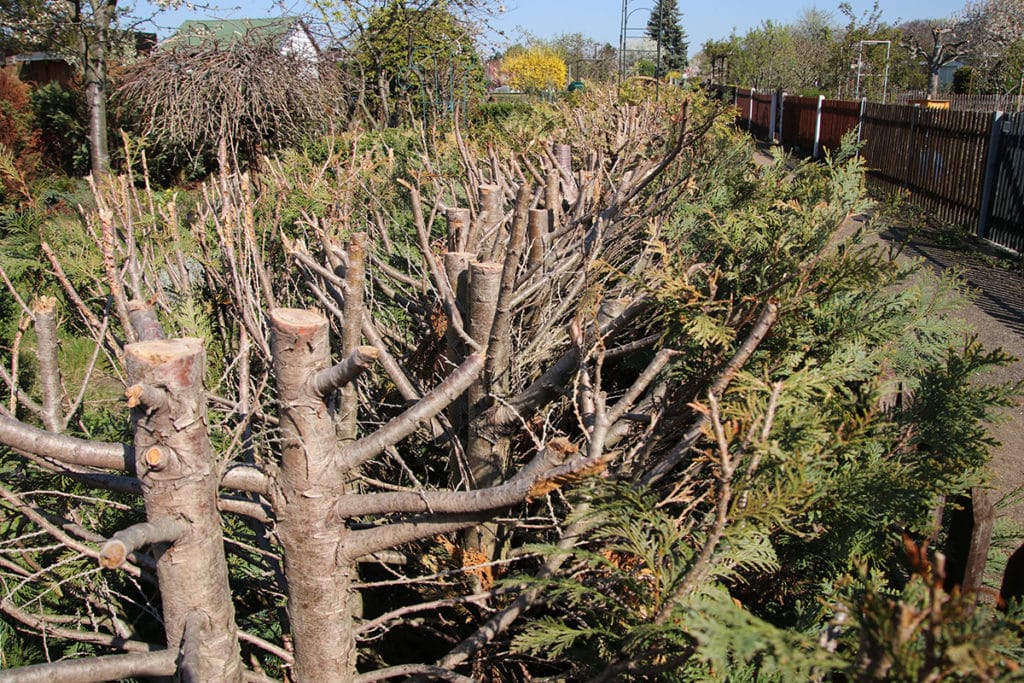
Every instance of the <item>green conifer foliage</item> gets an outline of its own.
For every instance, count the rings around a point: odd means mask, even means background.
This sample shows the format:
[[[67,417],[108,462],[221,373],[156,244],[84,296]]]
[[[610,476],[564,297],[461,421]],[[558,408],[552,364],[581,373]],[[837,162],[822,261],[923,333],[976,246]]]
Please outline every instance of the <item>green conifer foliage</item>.
[[[651,13],[647,26],[647,35],[650,39],[660,42],[661,48],[661,69],[658,75],[662,76],[669,71],[680,70],[686,67],[688,63],[688,45],[687,36],[680,23],[680,14],[676,0],[657,0]]]
[[[1020,394],[1020,386],[976,384],[971,377],[1008,360],[1002,352],[986,352],[947,316],[961,302],[956,284],[899,264],[887,250],[840,231],[845,218],[865,210],[859,163],[845,151],[825,165],[777,163],[760,168],[733,164],[729,153],[719,154],[656,236],[660,277],[648,278],[649,293],[659,301],[668,344],[681,351],[667,396],[687,395],[705,423],[695,447],[672,474],[648,488],[643,464],[609,473],[609,481],[574,499],[585,535],[555,578],[526,581],[542,586],[549,605],[514,638],[514,651],[546,660],[574,680],[812,680],[866,668],[863,648],[883,649],[885,670],[915,681],[918,672],[965,672],[970,661],[989,661],[986,671],[1009,671],[1018,657],[1002,647],[1019,633],[1020,619],[971,610],[975,598],[935,593],[942,587],[907,572],[901,537],[925,538],[935,533],[934,510],[980,482],[991,440],[984,426]],[[748,334],[753,300],[776,302],[780,317],[754,357],[720,394],[705,382]],[[912,609],[935,618],[910,634],[892,634],[891,625]],[[853,590],[860,565],[872,566],[885,585]],[[970,614],[977,638],[961,622]]]

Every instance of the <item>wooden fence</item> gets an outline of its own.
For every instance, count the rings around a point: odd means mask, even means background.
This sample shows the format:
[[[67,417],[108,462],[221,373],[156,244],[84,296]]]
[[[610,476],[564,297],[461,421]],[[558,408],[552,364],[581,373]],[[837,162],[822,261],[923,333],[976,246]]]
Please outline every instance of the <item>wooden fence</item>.
[[[786,95],[783,100],[782,107],[782,123],[781,138],[786,145],[796,147],[805,153],[814,156],[818,156],[818,138],[819,104],[822,100],[818,97],[807,97]]]
[[[751,132],[761,136],[766,136],[773,125],[773,110],[775,106],[775,94],[770,92],[763,93],[759,92],[752,92],[751,97],[752,101]]]
[[[946,100],[950,102],[950,108],[954,110],[974,111],[990,113],[994,111],[1005,111],[1012,112],[1024,110],[1024,98],[1017,94],[1009,95],[986,95],[946,94],[931,96],[925,91],[913,91],[896,94],[891,100],[895,104],[907,104],[912,100],[933,99]]]
[[[994,120],[990,147],[994,152],[989,160],[987,177],[993,178],[986,189],[983,205],[982,219],[979,226],[979,236],[1024,254],[1024,112],[1013,115],[996,115]]]
[[[737,89],[736,102],[742,95],[745,108],[739,106],[736,119],[742,127],[815,157],[838,147],[845,132],[856,131],[871,182],[888,191],[904,191],[939,218],[949,222],[976,226],[979,237],[1024,254],[1024,112],[1014,114],[932,109],[916,106],[880,104],[790,96]]]
[[[861,153],[879,183],[891,189],[902,188],[909,191],[912,199],[931,211],[942,220],[964,224],[977,223],[980,215],[987,149],[991,130],[992,115],[978,112],[937,110],[899,105],[867,104],[860,132],[865,143]]]
[[[819,140],[819,147],[833,151],[840,147],[843,136],[850,131],[858,129],[862,107],[862,103],[857,101],[829,100],[822,100],[821,110],[822,109]]]

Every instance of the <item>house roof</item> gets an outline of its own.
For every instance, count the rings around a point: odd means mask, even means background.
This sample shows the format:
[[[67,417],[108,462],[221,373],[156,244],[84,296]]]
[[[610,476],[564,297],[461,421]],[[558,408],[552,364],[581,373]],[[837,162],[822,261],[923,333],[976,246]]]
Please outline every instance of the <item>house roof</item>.
[[[224,46],[249,38],[272,40],[285,38],[297,29],[306,30],[299,17],[278,17],[276,18],[265,18],[222,20],[190,20],[183,22],[176,32],[162,43],[162,47],[197,47],[209,44]]]

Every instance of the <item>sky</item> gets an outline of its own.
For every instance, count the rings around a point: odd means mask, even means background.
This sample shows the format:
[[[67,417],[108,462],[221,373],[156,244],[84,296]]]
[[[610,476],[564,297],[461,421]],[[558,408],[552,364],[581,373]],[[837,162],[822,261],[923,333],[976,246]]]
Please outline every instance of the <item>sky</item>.
[[[540,38],[549,38],[562,33],[581,33],[598,41],[618,46],[622,13],[622,0],[499,0],[502,9],[492,21],[494,27],[505,35],[495,37],[495,48],[500,48],[503,41],[515,42],[523,30]],[[815,6],[833,15],[837,22],[842,18],[837,9],[840,0],[825,2],[810,0],[780,0],[757,2],[746,0],[678,0],[683,28],[688,35],[692,57],[706,40],[725,38],[734,30],[740,34],[768,19],[778,23],[788,23],[796,20],[805,9]],[[213,14],[183,8],[162,13],[157,19],[159,37],[166,37],[172,29],[186,19],[268,17],[283,14],[281,6],[300,14],[305,6],[303,0],[283,0],[276,4],[271,0],[252,0],[241,4],[213,3],[212,7],[224,8]],[[946,17],[963,8],[966,0],[880,0],[884,21],[891,22],[920,18]],[[629,0],[628,36],[642,36],[653,0]],[[871,9],[873,0],[850,0],[857,16]],[[146,11],[147,3],[141,0],[138,6],[140,15]]]

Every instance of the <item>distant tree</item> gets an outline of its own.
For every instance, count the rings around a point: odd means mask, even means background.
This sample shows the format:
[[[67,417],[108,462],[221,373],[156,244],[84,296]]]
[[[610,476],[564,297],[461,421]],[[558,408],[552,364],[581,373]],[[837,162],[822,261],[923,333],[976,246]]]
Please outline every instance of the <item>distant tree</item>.
[[[398,114],[396,106],[401,98],[417,101],[426,97],[430,100],[451,99],[452,92],[471,73],[479,74],[480,67],[474,47],[472,27],[442,5],[408,6],[404,3],[394,3],[372,11],[359,31],[353,63],[359,69],[371,117],[389,126],[397,123]],[[477,75],[474,80],[482,84],[482,75]]]
[[[617,51],[612,45],[600,43],[580,33],[560,34],[550,39],[543,39],[532,37],[526,42],[532,47],[542,47],[553,51],[564,60],[569,70],[569,76],[577,80],[590,79],[602,81],[609,81],[615,76],[617,68]]]
[[[974,92],[975,69],[968,66],[957,68],[953,75],[953,80],[951,89],[953,93],[962,94],[968,94]]]
[[[726,83],[730,81],[729,60],[736,49],[736,42],[733,35],[730,39],[722,40],[711,39],[705,42],[702,48],[701,56],[705,63],[704,69],[712,83]]]
[[[78,68],[84,85],[88,118],[88,135],[92,173],[97,174],[109,171],[110,159],[107,137],[107,98],[109,90],[108,67],[114,57],[133,41],[135,35],[118,29],[120,20],[129,14],[132,3],[121,3],[117,0],[32,0],[24,2],[0,1],[0,22],[4,44],[26,48],[42,49],[60,54]],[[158,7],[176,6],[179,0],[161,0],[152,4]]]
[[[660,76],[669,71],[684,69],[688,64],[688,45],[687,36],[680,23],[680,14],[678,9],[677,0],[657,0],[651,13],[647,26],[647,36],[660,43],[661,53]]]
[[[939,89],[939,77],[941,68],[955,61],[968,53],[969,39],[958,37],[958,27],[954,21],[918,20],[902,25],[903,36],[899,44],[920,64],[926,67],[928,78],[928,89],[931,94],[937,94]]]
[[[1018,86],[1020,74],[1024,66],[1024,0],[981,0],[969,2],[959,17],[961,32],[971,41],[971,49],[967,59],[976,69],[976,86],[990,92],[1006,92]]]

